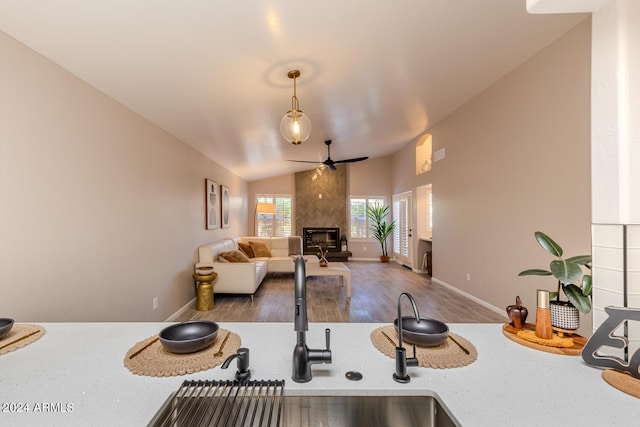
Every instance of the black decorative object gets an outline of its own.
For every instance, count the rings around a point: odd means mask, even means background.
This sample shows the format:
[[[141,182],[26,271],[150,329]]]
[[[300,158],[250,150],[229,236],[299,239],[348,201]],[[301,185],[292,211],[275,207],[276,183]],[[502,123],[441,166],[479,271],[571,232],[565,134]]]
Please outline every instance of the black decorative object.
[[[600,326],[588,341],[582,351],[582,357],[586,364],[596,367],[603,368],[609,368],[629,373],[634,377],[640,379],[640,350],[638,350],[632,355],[627,354],[629,345],[627,336],[619,336],[613,335],[615,331],[619,329],[622,324],[629,320],[640,321],[640,309],[635,309],[623,307],[615,307],[609,306],[604,309],[609,317]],[[619,349],[623,349],[624,358],[621,358],[609,355],[602,355],[597,352],[601,347],[609,347]]]

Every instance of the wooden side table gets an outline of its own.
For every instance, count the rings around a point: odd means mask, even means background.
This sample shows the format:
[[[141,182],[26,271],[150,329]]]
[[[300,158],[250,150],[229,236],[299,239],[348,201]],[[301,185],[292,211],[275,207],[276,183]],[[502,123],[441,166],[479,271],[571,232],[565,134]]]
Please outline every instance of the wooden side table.
[[[197,273],[193,273],[193,278],[197,284],[197,291],[196,310],[201,311],[206,311],[214,308],[213,289],[213,282],[217,277],[217,272],[205,273],[207,274]]]

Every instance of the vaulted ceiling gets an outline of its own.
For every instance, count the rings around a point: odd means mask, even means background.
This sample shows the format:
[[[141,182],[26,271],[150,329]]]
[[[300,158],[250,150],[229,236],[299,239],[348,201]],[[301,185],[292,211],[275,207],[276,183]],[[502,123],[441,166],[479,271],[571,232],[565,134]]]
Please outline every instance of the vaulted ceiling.
[[[353,0],[292,1],[278,0],[133,0],[0,0],[0,29],[243,178],[251,180],[308,169],[311,165],[285,161],[289,159],[323,161],[326,157],[325,139],[332,139],[332,159],[366,156],[375,157],[390,154],[412,141],[464,103],[581,21],[586,14],[528,15],[523,0],[405,0],[387,1]],[[280,119],[290,107],[293,85],[286,73],[293,68],[302,71],[296,87],[301,109],[311,118],[312,126],[311,138],[300,146],[289,145],[279,134]]]

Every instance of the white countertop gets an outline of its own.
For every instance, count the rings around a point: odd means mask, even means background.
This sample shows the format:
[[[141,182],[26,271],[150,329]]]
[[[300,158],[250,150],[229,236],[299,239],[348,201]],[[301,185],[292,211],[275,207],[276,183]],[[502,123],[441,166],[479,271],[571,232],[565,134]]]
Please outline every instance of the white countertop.
[[[585,365],[580,357],[558,355],[537,351],[512,342],[502,335],[501,324],[450,324],[450,330],[465,337],[476,346],[479,360],[466,367],[451,369],[407,368],[413,380],[408,384],[398,384],[392,378],[396,363],[373,347],[369,337],[371,332],[383,324],[343,323],[310,323],[306,341],[310,348],[324,348],[324,328],[331,328],[332,364],[312,366],[313,379],[304,385],[291,381],[292,353],[296,337],[292,323],[221,323],[221,327],[231,330],[242,338],[242,346],[250,348],[250,366],[253,379],[286,380],[285,393],[314,395],[437,394],[463,426],[555,426],[630,426],[640,418],[640,400],[612,388],[602,380],[600,371]],[[216,368],[185,376],[158,378],[132,375],[123,364],[124,355],[136,343],[158,332],[169,324],[159,323],[41,323],[48,331],[41,339],[19,350],[0,356],[0,426],[145,426],[168,397],[186,379],[234,379],[235,362],[226,370]],[[357,382],[346,380],[345,373],[352,370],[360,371],[365,378]],[[29,404],[30,412],[15,412],[19,405]]]

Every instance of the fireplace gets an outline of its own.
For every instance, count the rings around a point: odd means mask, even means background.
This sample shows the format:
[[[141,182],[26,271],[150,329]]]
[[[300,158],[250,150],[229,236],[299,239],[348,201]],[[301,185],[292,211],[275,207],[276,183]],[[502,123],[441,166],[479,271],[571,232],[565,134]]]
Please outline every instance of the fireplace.
[[[324,250],[328,250],[333,252],[340,251],[340,229],[336,227],[303,227],[303,254],[316,254],[320,246]]]

